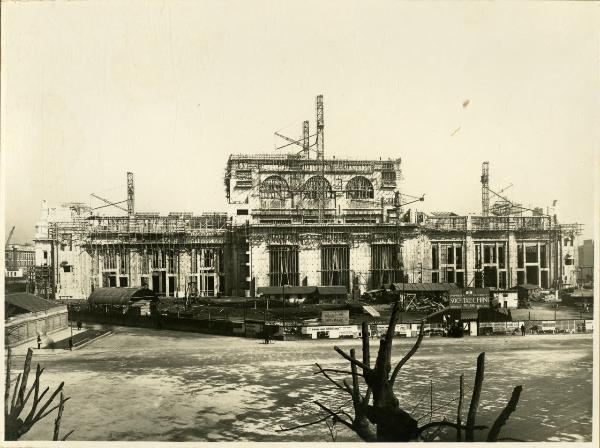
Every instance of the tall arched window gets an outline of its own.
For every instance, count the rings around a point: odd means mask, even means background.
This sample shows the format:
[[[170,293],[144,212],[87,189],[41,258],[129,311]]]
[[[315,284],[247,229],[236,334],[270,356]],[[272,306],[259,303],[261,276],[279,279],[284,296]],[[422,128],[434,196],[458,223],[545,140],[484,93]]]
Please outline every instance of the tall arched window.
[[[316,199],[329,198],[333,197],[333,193],[331,185],[323,176],[314,176],[308,179],[304,185],[303,192],[303,197],[306,199]]]
[[[270,176],[263,181],[260,186],[260,198],[281,199],[286,199],[289,194],[289,188],[287,183],[282,177],[275,175]]]
[[[346,189],[346,197],[350,199],[372,199],[374,196],[374,191],[372,183],[366,178],[362,176],[356,176],[350,180],[347,184]]]

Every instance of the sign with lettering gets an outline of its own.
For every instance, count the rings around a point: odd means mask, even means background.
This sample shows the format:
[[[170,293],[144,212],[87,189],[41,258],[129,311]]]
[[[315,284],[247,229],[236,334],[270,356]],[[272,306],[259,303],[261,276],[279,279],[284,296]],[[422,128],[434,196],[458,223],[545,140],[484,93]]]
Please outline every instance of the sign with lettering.
[[[475,289],[455,289],[449,291],[449,307],[454,308],[470,309],[487,308],[490,304],[489,290],[482,288]]]
[[[349,325],[349,310],[334,310],[336,311],[330,310],[332,311],[321,311],[321,323],[324,325]]]
[[[5,271],[6,275],[6,277],[14,278],[18,278],[23,277],[23,271],[24,270],[20,269],[16,271]]]

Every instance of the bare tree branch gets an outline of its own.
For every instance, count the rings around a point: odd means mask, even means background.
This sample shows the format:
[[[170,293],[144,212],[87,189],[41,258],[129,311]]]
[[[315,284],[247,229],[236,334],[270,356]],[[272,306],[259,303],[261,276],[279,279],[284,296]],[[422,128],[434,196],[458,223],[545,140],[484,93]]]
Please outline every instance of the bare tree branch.
[[[427,416],[431,416],[432,417],[435,412],[447,406],[457,400],[457,398],[452,398],[450,400],[435,408],[430,408],[430,411],[424,414],[416,420],[419,421],[422,419]]]
[[[368,405],[371,395],[372,392],[371,387],[367,387],[367,392],[366,390],[365,396],[363,399],[363,405]]]
[[[370,368],[370,355],[369,332],[369,327],[367,322],[363,320],[362,325],[362,334],[361,332],[362,340],[362,345],[363,363]]]
[[[38,421],[44,418],[48,415],[53,411],[59,408],[60,408],[61,404],[59,403],[60,404],[56,405],[39,417],[37,420]],[[71,398],[69,397],[65,399],[64,398],[64,402],[68,401]]]
[[[29,347],[24,364],[23,373],[21,381],[21,388],[20,386],[17,402],[17,406],[21,406],[23,404],[26,388],[31,366],[31,361],[33,353],[33,350]]]
[[[511,397],[509,401],[492,426],[488,434],[487,441],[489,442],[493,442],[497,441],[501,428],[507,421],[510,416],[516,409],[520,396],[522,390],[522,386],[516,386],[513,390]]]
[[[418,428],[418,432],[421,433],[431,428],[441,426],[445,426],[454,428],[458,428],[458,424],[447,421],[433,421],[435,422],[430,422]],[[473,428],[475,430],[481,430],[489,428],[484,425],[474,425]],[[462,429],[466,429],[466,426],[461,426]]]
[[[65,434],[61,440],[62,441],[66,441],[67,439],[75,430],[73,430],[69,431],[69,432]]]
[[[317,363],[314,364],[319,368],[319,371],[314,373],[315,374],[321,374],[337,387],[345,391],[351,395],[352,395],[352,391],[351,390],[347,385],[343,385],[341,384],[337,381],[327,374],[325,370],[321,368],[321,366]]]
[[[363,363],[362,362],[355,359],[354,360],[340,348],[336,346],[334,346],[334,350],[339,353],[342,357],[354,364],[363,369],[363,372],[367,372],[372,373],[373,371],[374,370],[367,366]]]
[[[59,407],[57,417],[55,420],[53,437],[52,441],[57,441],[59,440],[59,436],[60,426],[62,415],[64,408],[64,396],[62,392],[61,391]]]
[[[352,424],[348,422],[340,417],[339,418],[339,413],[334,412],[322,404],[318,401],[313,402],[316,404],[323,410],[333,417],[338,421],[339,421],[349,428],[349,429],[354,430]]]
[[[278,432],[284,432],[291,431],[297,429],[306,427],[321,423],[333,417],[330,416],[332,415],[326,415],[326,416],[319,419],[315,421],[304,424],[297,425],[292,427],[286,428],[281,427],[281,429],[275,431]]]
[[[359,387],[358,374],[356,366],[354,363],[351,363],[352,385],[352,394],[355,404],[361,405],[362,403]],[[355,359],[355,350],[353,347],[350,351],[350,355],[352,359]]]
[[[64,386],[64,382],[62,382],[59,386],[53,393],[48,400],[42,407],[38,412],[34,418],[34,420],[38,420],[42,417],[40,417],[49,406],[57,395],[61,392]]]
[[[482,386],[484,377],[485,363],[485,352],[482,352],[477,359],[477,367],[473,392],[466,424],[466,441],[472,442],[474,438],[474,434],[473,432]]]
[[[406,363],[415,353],[418,349],[422,341],[424,334],[424,323],[422,320],[419,333],[417,340],[409,352],[399,361],[394,370],[390,378],[390,383],[393,387],[397,376],[400,370]]]
[[[17,391],[20,383],[21,377],[21,373],[19,373],[17,377],[16,384],[15,382],[14,388],[10,409],[10,413],[13,414],[16,407],[16,405]]]
[[[457,410],[457,419],[456,417],[457,428],[456,441],[461,443],[462,439],[461,429],[462,419],[462,411],[464,391],[464,374],[461,374],[459,384],[459,400]]]
[[[30,423],[34,420],[35,416],[35,412],[39,403],[41,402],[43,398],[49,390],[49,387],[46,387],[46,388],[42,393],[36,400],[34,396],[34,401],[32,405],[32,408],[26,418],[24,422],[25,424],[29,424]],[[37,395],[37,391],[36,389],[36,393]]]
[[[315,375],[319,374],[323,372],[336,373],[343,374],[352,375],[352,373],[353,372],[349,371],[340,370],[338,369],[323,368],[316,372],[313,372],[313,375]],[[356,373],[360,376],[364,376],[360,373]]]

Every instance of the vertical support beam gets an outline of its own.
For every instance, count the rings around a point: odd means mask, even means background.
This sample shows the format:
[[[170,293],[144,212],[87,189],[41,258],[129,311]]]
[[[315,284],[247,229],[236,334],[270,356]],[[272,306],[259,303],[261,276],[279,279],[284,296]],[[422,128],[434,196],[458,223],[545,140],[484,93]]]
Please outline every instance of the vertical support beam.
[[[134,213],[134,184],[133,173],[131,172],[127,172],[127,206],[128,216],[130,216],[131,217]]]
[[[310,152],[309,139],[310,133],[309,122],[310,121],[306,120],[303,123],[303,156],[308,159],[310,158]]]
[[[321,161],[321,174],[324,180],[325,176],[324,147],[324,118],[323,99],[323,95],[318,95],[316,99],[316,111],[317,133],[317,159]],[[319,204],[319,213],[318,220],[321,224],[324,220],[324,211],[326,198],[325,197],[327,192],[324,190],[319,192],[320,197]]]
[[[324,158],[324,114],[323,99],[323,95],[318,95],[316,99],[316,111],[317,133],[317,158],[323,160]]]

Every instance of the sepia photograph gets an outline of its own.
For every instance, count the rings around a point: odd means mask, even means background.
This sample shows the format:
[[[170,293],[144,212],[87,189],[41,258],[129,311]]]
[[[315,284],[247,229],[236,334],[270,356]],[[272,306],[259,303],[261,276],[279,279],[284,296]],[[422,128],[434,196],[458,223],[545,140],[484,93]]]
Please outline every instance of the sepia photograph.
[[[1,288],[3,303],[3,446],[79,446],[157,442],[160,447],[236,442],[269,444],[399,442],[536,444],[544,442],[591,447],[598,443],[598,312],[600,207],[600,13],[598,2],[426,2],[334,0],[81,0],[1,0],[0,235],[5,244]]]

